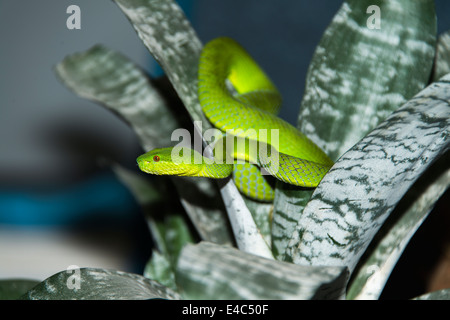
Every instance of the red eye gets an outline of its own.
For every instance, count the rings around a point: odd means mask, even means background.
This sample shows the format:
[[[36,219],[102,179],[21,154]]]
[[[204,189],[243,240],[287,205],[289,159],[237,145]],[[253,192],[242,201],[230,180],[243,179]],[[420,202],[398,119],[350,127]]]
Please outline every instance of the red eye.
[[[160,157],[157,155],[156,154],[153,158],[154,163],[155,162],[159,162],[160,161]]]

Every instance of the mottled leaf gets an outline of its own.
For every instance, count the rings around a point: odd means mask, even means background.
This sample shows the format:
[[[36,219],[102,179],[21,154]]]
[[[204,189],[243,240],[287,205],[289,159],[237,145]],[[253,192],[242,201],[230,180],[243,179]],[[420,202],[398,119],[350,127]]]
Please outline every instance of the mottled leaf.
[[[450,75],[427,87],[395,112],[341,157],[315,190],[311,200],[305,208],[288,249],[294,263],[312,265],[338,265],[347,266],[351,272],[383,223],[390,215],[404,195],[424,172],[449,149],[450,112]]]
[[[61,81],[70,89],[80,96],[97,102],[117,113],[130,125],[136,133],[144,149],[166,146],[171,143],[170,137],[174,129],[178,128],[181,121],[174,109],[167,105],[166,99],[140,68],[128,59],[120,54],[103,46],[97,45],[86,51],[70,55],[57,65],[55,70]]]
[[[169,258],[155,250],[153,250],[152,255],[150,259],[145,266],[143,275],[147,278],[154,280],[171,289],[176,290],[175,276],[173,266],[169,260]]]
[[[422,176],[408,192],[385,223],[359,263],[354,275],[347,294],[347,299],[358,299],[363,300],[378,299],[388,279],[398,260],[414,234],[431,211],[435,203],[444,193],[450,185],[450,169],[447,168],[450,158],[448,155],[443,157],[432,166],[431,171],[429,170]],[[400,205],[406,202],[405,206]]]
[[[188,299],[307,299],[341,299],[343,294],[348,274],[346,267],[322,267],[300,266],[289,263],[267,259],[246,253],[227,246],[221,246],[203,242],[197,245],[188,245],[183,249],[178,263],[176,277],[178,285],[183,296]]]
[[[26,293],[22,298],[29,300],[131,300],[154,299],[180,299],[179,295],[172,290],[162,285],[157,282],[136,274],[110,270],[91,268],[83,268],[81,269],[69,270],[60,272],[48,278]]]
[[[312,59],[307,75],[305,92],[301,105],[298,121],[298,128],[325,151],[334,160],[338,159],[341,155],[374,128],[392,112],[425,87],[429,79],[433,61],[436,36],[436,20],[433,0],[410,1],[406,0],[347,0],[343,4],[322,37]],[[273,246],[278,258],[290,260],[284,251],[305,205],[310,199],[312,191],[298,188],[289,188],[287,193],[283,187],[277,187],[276,198],[274,203]],[[374,11],[367,9],[376,5],[380,11],[380,29],[372,28]]]
[[[0,280],[0,300],[15,300],[19,298],[29,290],[41,282],[36,280],[22,279],[8,279],[6,280]]]
[[[262,203],[249,198],[243,196],[246,205],[249,209],[256,224],[257,228],[261,234],[269,247],[271,244],[271,225],[273,205],[272,203]]]
[[[173,289],[176,289],[174,272],[176,263],[180,252],[186,244],[194,242],[194,238],[183,216],[174,213],[170,214],[165,214],[161,220],[148,219],[150,229],[156,244],[156,250],[152,251],[152,256],[145,268],[144,272],[144,276],[157,281]]]
[[[155,59],[163,69],[168,77],[178,95],[183,102],[193,121],[201,121],[204,129],[208,129],[210,125],[202,111],[197,96],[197,73],[199,57],[202,49],[202,45],[195,32],[186,18],[182,10],[174,1],[166,0],[115,0],[115,1],[128,18],[144,43]]]
[[[158,246],[162,253],[167,257],[169,257],[171,264],[174,265],[182,249],[186,244],[195,242],[184,219],[180,216],[172,215],[174,216],[168,216],[163,222],[155,223],[155,227],[158,228],[153,233],[158,235],[159,240],[157,241],[159,244]]]
[[[328,153],[332,159],[336,159],[351,147],[395,110],[425,87],[429,78],[433,61],[436,38],[436,18],[433,0],[412,1],[406,0],[349,0],[344,3],[326,31],[317,48],[309,69],[305,94],[299,116],[299,128]],[[367,24],[372,13],[366,13],[367,8],[375,5],[380,8],[380,29],[369,29]]]
[[[310,199],[313,192],[314,191],[283,183],[277,182],[276,186],[274,203],[273,204],[273,215],[271,233],[272,251],[276,259],[285,261],[289,261],[290,257],[286,255],[286,249],[304,208]]]
[[[433,81],[437,81],[443,76],[450,73],[450,31],[447,31],[439,36],[437,43],[436,55],[434,68],[433,73]]]

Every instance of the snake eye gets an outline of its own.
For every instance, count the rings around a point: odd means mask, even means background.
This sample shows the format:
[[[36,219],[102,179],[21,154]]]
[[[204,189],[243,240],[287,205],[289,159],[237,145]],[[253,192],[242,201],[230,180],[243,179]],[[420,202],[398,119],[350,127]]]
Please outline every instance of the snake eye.
[[[159,162],[160,161],[160,157],[157,155],[156,154],[153,158],[154,163],[155,162]]]

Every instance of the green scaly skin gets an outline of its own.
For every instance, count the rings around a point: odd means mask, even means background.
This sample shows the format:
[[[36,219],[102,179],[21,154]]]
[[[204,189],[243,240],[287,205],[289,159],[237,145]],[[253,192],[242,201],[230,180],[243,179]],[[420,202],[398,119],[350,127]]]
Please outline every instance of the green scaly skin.
[[[306,187],[316,187],[334,163],[320,148],[294,127],[275,115],[281,104],[281,98],[277,89],[247,52],[231,38],[217,38],[205,45],[200,58],[198,76],[198,91],[200,103],[206,116],[214,126],[223,132],[240,129],[240,132],[233,133],[236,137],[259,141],[257,144],[275,147],[273,155],[279,157],[271,158],[262,153],[256,155],[252,162],[263,168],[274,177],[286,183]],[[150,174],[190,176],[200,176],[214,178],[226,178],[233,172],[234,179],[239,190],[249,197],[263,201],[273,201],[274,192],[269,184],[254,164],[237,165],[213,163],[195,151],[191,151],[192,163],[174,163],[171,157],[172,148],[154,149],[136,159],[141,170]],[[279,129],[279,142],[276,146],[271,134],[263,135],[259,134],[260,128],[269,132],[273,129]],[[235,151],[232,157],[248,160],[248,156]],[[230,81],[237,93],[232,94],[226,86],[226,80]],[[195,153],[197,153],[197,164],[193,162]],[[202,159],[200,164],[198,159]]]
[[[181,148],[177,150],[174,148],[159,148],[146,153],[137,158],[137,162],[140,169],[145,172],[150,174],[161,175],[192,176],[214,178],[224,178],[229,176],[233,170],[233,164],[217,164],[206,158],[196,151],[188,148]],[[178,163],[173,160],[174,156],[181,155],[180,157],[184,156],[184,152],[188,152],[189,154],[185,160],[181,158]]]

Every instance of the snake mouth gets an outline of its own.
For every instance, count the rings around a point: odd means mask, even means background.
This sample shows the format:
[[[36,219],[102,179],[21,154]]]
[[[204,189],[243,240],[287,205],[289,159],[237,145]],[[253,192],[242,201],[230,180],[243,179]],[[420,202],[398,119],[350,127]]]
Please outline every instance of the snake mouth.
[[[145,159],[144,155],[140,155],[136,160],[138,166],[141,171],[148,173],[153,173],[151,169],[151,163],[147,160]]]

